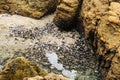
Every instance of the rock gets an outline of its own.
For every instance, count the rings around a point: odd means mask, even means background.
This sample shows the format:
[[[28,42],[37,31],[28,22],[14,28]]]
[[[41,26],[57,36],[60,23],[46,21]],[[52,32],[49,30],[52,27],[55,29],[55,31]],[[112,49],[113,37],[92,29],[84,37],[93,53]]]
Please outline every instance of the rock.
[[[22,79],[24,80],[71,80],[61,75],[59,75],[54,73],[50,73],[44,77],[38,76],[27,78]]]
[[[46,72],[40,68],[38,67],[36,63],[30,62],[23,57],[17,57],[17,58],[12,60],[7,63],[3,69],[3,70],[0,74],[0,80],[21,80],[25,77],[32,77],[38,75],[45,76],[46,74]]]
[[[40,18],[46,14],[49,13],[54,12],[58,3],[59,0],[3,0],[1,1],[0,2],[0,13],[5,13],[16,14],[20,14],[21,15],[30,17],[39,19]]]
[[[85,32],[86,38],[91,37],[93,37],[91,33],[95,33],[94,32],[99,23],[99,21],[101,18],[106,12],[108,8],[108,2],[105,0],[106,1],[94,0],[90,0],[89,2],[87,1],[83,1],[82,10],[81,8],[80,16],[82,17],[84,26],[85,26]]]
[[[106,56],[106,60],[108,60],[108,57],[110,59],[111,57],[111,65],[109,71],[107,75],[107,80],[114,79],[120,79],[120,69],[119,71],[120,65],[120,59],[119,61],[120,55],[120,3],[115,2],[111,2],[110,7],[110,11],[107,13],[112,12],[115,14],[117,15],[115,15],[109,14],[108,19],[108,23],[109,21],[108,27],[110,27],[109,31],[109,35],[108,33],[106,40],[107,39],[106,41],[107,45],[106,45],[108,50],[110,50],[109,55],[104,55]],[[111,18],[109,17],[115,17],[113,18],[109,19]],[[107,29],[106,31],[108,31]],[[101,36],[100,34],[99,36]]]
[[[44,80],[44,78],[40,76],[34,76],[36,77],[25,78],[22,80]]]
[[[74,21],[74,17],[75,18],[77,14],[76,13],[78,9],[79,3],[79,1],[77,0],[62,0],[60,4],[60,5],[57,6],[57,9],[55,14],[56,14],[53,21],[54,21],[55,24],[59,27],[63,29],[70,29],[72,27],[73,28],[72,24],[73,26],[74,22],[73,24]]]
[[[61,75],[59,75],[52,73],[50,73],[44,77],[45,79],[46,80],[71,80]]]
[[[113,0],[111,1],[106,0],[102,1],[98,0],[90,0],[89,2],[87,1],[83,1],[83,5],[82,8],[81,13],[80,15],[82,16],[84,25],[86,38],[88,38],[92,39],[93,43],[93,44],[96,48],[96,53],[97,53],[99,57],[100,65],[103,68],[101,69],[106,71],[103,71],[105,72],[101,71],[103,79],[108,80],[119,80],[120,78],[120,69],[119,71],[120,65],[120,59],[119,61],[120,55],[120,5],[119,1],[114,2]]]

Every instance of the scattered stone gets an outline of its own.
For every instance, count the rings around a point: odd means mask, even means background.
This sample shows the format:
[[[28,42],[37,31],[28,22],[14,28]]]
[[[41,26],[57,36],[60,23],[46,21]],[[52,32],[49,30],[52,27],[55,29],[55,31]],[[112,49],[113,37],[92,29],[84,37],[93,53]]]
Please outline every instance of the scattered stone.
[[[2,61],[0,64],[4,65],[9,59],[18,57],[19,56],[23,56],[28,59],[28,60],[37,62],[40,66],[44,67],[49,72],[62,73],[62,71],[59,71],[55,68],[51,67],[51,65],[48,59],[45,55],[47,52],[54,52],[57,54],[58,58],[58,63],[61,63],[65,69],[70,71],[73,70],[77,71],[78,72],[86,72],[86,69],[92,69],[91,71],[92,75],[96,75],[97,76],[95,72],[96,71],[98,67],[96,58],[95,58],[93,50],[88,41],[84,38],[83,34],[80,35],[76,30],[72,30],[68,32],[64,31],[60,31],[58,27],[56,27],[52,20],[54,16],[55,15],[50,15],[40,19],[41,20],[37,20],[29,18],[16,15],[9,15],[5,14],[0,16],[0,25],[3,27],[0,27],[0,44],[0,53]],[[3,60],[6,59],[6,55],[7,56],[7,60]]]

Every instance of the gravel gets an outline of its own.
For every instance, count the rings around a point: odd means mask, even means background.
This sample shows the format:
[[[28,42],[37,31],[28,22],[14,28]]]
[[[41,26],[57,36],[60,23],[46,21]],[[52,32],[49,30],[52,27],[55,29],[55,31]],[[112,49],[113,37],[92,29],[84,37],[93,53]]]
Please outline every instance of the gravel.
[[[12,29],[12,31],[11,35],[15,37],[20,37],[26,39],[38,40],[37,41],[37,42],[25,50],[25,52],[20,52],[19,50],[17,54],[15,53],[14,57],[19,55],[18,54],[18,53],[23,56],[24,56],[30,60],[32,61],[36,61],[41,66],[47,69],[49,70],[47,71],[57,71],[57,69],[52,67],[51,69],[51,65],[48,60],[48,58],[44,55],[48,52],[55,52],[58,56],[59,59],[58,60],[59,63],[63,64],[63,67],[68,70],[77,70],[75,71],[86,73],[87,70],[91,70],[91,74],[94,75],[96,74],[97,68],[98,67],[96,59],[94,55],[94,53],[91,46],[90,46],[88,41],[81,35],[80,35],[74,30],[70,32],[66,33],[68,32],[61,31],[52,23],[47,23],[45,27],[40,28],[39,26],[34,28],[29,29],[25,29],[25,28],[19,26],[19,29]],[[58,71],[59,73],[59,70]]]
[[[84,38],[82,34],[80,34],[75,30],[70,31],[68,32],[60,30],[59,29],[59,28],[52,23],[52,20],[46,17],[46,19],[41,19],[42,21],[42,23],[40,23],[45,25],[40,25],[32,27],[26,28],[23,22],[21,25],[14,25],[9,27],[9,37],[13,39],[14,38],[16,43],[14,44],[19,44],[18,47],[23,41],[22,45],[23,49],[19,49],[13,50],[12,55],[13,53],[12,58],[14,58],[19,56],[23,56],[25,57],[31,61],[35,61],[36,62],[42,67],[48,70],[48,72],[62,73],[62,71],[60,71],[53,67],[51,67],[51,64],[46,56],[45,56],[47,52],[55,52],[58,57],[58,63],[62,64],[65,70],[70,70],[68,71],[74,70],[78,72],[78,75],[80,71],[80,76],[94,76],[95,78],[94,80],[97,80],[99,74],[97,69],[98,67],[98,63],[95,56],[92,48],[88,41]],[[27,47],[23,47],[27,45],[25,44],[28,40],[28,44]],[[93,80],[94,79],[87,79],[89,80]],[[43,22],[47,20],[47,22]],[[23,20],[22,18],[21,22]],[[0,64],[4,65],[1,63],[0,63]],[[89,74],[86,73],[89,72]],[[11,17],[10,19],[12,19]],[[27,22],[29,22],[28,20]],[[87,80],[86,78],[85,80]],[[20,21],[20,18],[19,19]]]

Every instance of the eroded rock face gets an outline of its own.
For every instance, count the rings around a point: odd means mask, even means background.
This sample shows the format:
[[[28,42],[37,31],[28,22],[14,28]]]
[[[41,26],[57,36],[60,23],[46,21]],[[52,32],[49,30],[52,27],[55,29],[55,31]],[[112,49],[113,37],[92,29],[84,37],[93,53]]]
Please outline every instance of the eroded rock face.
[[[21,80],[25,77],[32,77],[38,75],[45,76],[46,74],[47,73],[36,65],[38,64],[30,62],[23,57],[19,57],[17,58],[12,60],[8,62],[6,66],[4,67],[2,72],[0,74],[0,80]]]
[[[101,18],[107,11],[109,4],[108,6],[108,1],[107,0],[103,1],[97,0],[89,0],[87,1],[83,1],[82,10],[81,8],[81,13],[80,14],[83,20],[83,24],[85,25],[85,31],[86,37],[90,37],[89,34],[89,32],[90,34],[92,30],[94,32],[96,27],[98,26],[99,22],[99,21]]]
[[[110,60],[111,58],[112,63],[111,61],[111,65],[109,71],[107,75],[107,80],[114,79],[120,79],[120,69],[119,71],[120,67],[120,59],[119,61],[120,55],[120,3],[115,2],[111,2],[110,5],[109,9],[110,9],[108,13],[108,19],[107,17],[108,23],[108,28],[107,30],[105,29],[107,31],[108,35],[102,37],[107,37],[103,39],[106,39],[106,47],[108,50],[108,52],[105,52],[110,54],[106,55],[105,53],[106,57],[105,55],[106,60]],[[98,36],[104,35],[102,34]]]
[[[53,21],[54,21],[55,24],[59,27],[65,29],[71,29],[69,28],[74,27],[72,25],[75,17],[76,15],[77,9],[78,11],[79,1],[77,0],[62,0],[60,4],[60,5],[57,6],[56,15]]]
[[[43,16],[48,13],[50,13],[54,11],[55,11],[57,5],[59,1],[60,0],[1,0],[0,3],[0,13],[6,13],[15,14],[19,14],[25,16],[36,18],[39,18]]]
[[[83,4],[82,8],[81,15],[82,16],[85,27],[85,29],[86,37],[93,38],[94,40],[94,45],[97,49],[97,52],[100,57],[100,64],[102,67],[102,69],[107,69],[108,71],[108,72],[106,71],[102,73],[104,78],[107,80],[119,80],[120,78],[120,70],[119,72],[120,64],[120,59],[119,61],[120,53],[120,5],[119,1],[113,1],[103,0],[105,1],[99,0],[90,0],[88,1],[84,1]]]

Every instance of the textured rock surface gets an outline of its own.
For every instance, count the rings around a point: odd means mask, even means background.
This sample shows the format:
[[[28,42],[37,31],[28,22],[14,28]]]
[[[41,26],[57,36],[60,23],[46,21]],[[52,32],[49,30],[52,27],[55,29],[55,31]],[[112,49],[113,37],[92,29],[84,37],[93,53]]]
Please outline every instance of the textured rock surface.
[[[43,80],[45,79],[41,76],[36,76],[34,77],[27,77],[22,80]]]
[[[57,6],[56,15],[54,19],[54,22],[58,27],[66,29],[71,29],[69,28],[73,27],[73,23],[74,19],[75,18],[77,14],[76,13],[78,9],[79,3],[79,1],[77,0],[62,0],[60,4],[60,5]]]
[[[102,40],[104,41],[105,39],[106,41],[105,47],[107,51],[106,50],[105,58],[108,62],[110,60],[112,61],[110,67],[107,77],[107,80],[114,79],[120,79],[120,69],[119,71],[120,67],[120,59],[119,61],[120,55],[120,3],[115,2],[111,2],[110,5],[109,9],[110,7],[110,9],[108,13],[108,17],[107,18],[108,22],[107,27],[106,24],[104,28],[103,27],[100,27],[104,29],[106,30],[104,30],[102,30],[98,29],[98,33],[100,32],[104,32],[102,34],[100,33],[98,36],[104,35]],[[105,36],[106,31],[107,31],[108,34],[106,35]],[[106,28],[109,27],[107,30],[106,29],[105,28]],[[108,64],[107,62],[106,64]]]
[[[55,73],[50,73],[44,77],[45,79],[46,80],[70,80],[70,79],[63,77],[65,76],[54,74]]]
[[[0,13],[6,13],[15,14],[19,14],[25,16],[27,16],[35,18],[39,18],[48,13],[50,13],[54,11],[55,10],[59,0],[1,0],[0,3]]]
[[[88,37],[95,40],[94,45],[97,49],[97,52],[100,57],[100,64],[103,70],[104,69],[108,69],[105,72],[101,71],[103,75],[101,76],[105,78],[106,76],[106,80],[119,80],[120,78],[120,70],[119,72],[120,64],[120,59],[119,61],[120,55],[120,5],[119,0],[110,0],[112,1],[104,0],[105,1],[99,0],[90,0],[88,1],[83,1],[83,4],[81,14],[85,27],[85,31],[87,39]]]
[[[38,67],[38,65],[36,63],[30,62],[23,57],[18,57],[15,59],[13,59],[10,61],[4,66],[3,70],[0,74],[0,80],[52,80],[50,79],[55,80],[69,80],[69,79],[61,75],[56,74],[52,73],[47,74],[45,71]]]
[[[71,80],[61,75],[59,75],[54,73],[50,73],[44,77],[38,76],[27,78],[22,79],[24,80]]]
[[[94,31],[98,25],[99,21],[100,20],[103,15],[104,17],[104,14],[108,11],[108,7],[109,5],[107,0],[103,1],[97,0],[90,0],[88,1],[83,1],[82,9],[80,14],[83,20],[83,24],[85,25],[85,31],[86,37],[90,37],[89,34],[90,33],[93,31],[94,33]]]
[[[21,80],[25,77],[32,77],[38,75],[45,76],[46,74],[47,73],[36,65],[38,64],[30,62],[23,57],[19,57],[17,58],[12,60],[7,63],[3,69],[3,70],[0,74],[0,80]]]

